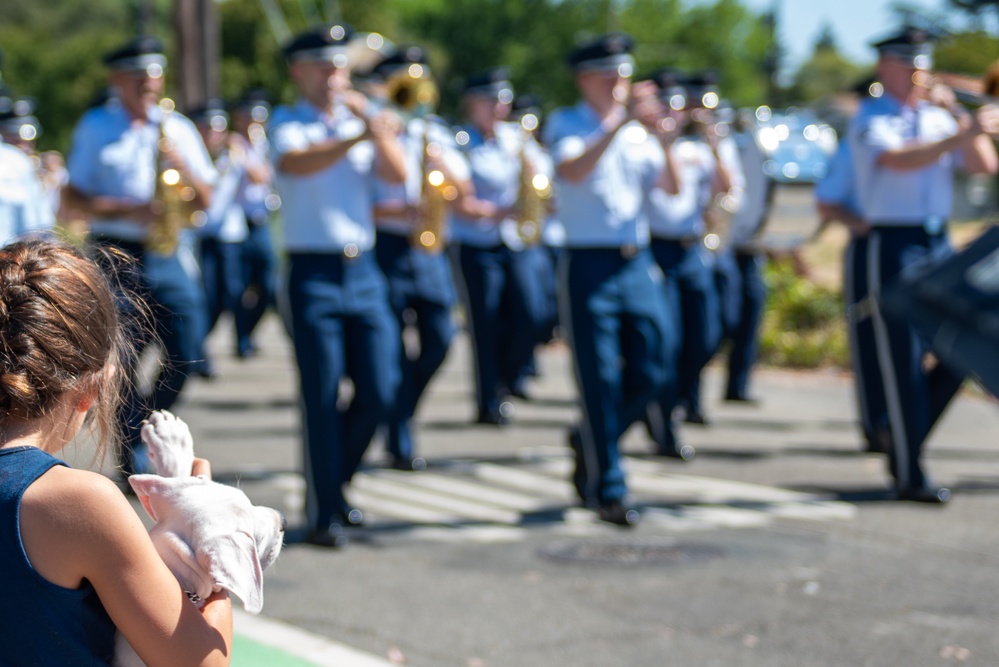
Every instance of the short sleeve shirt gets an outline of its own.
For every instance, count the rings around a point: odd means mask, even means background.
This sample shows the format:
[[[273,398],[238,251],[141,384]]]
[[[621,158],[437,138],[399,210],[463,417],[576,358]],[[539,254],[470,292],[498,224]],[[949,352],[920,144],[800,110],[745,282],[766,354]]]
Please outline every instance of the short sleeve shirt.
[[[50,229],[55,225],[54,213],[39,181],[30,159],[19,149],[4,143],[0,139],[0,245],[5,245],[21,236]]]
[[[287,153],[305,150],[333,139],[348,140],[364,134],[364,123],[343,106],[336,106],[330,115],[301,99],[296,105],[277,107],[273,114],[269,131],[271,160],[275,168],[274,184],[282,202],[284,243],[287,251],[308,253],[340,253],[350,243],[362,250],[371,250],[375,241],[373,218],[375,148],[369,141],[358,142],[348,150],[345,157],[323,170],[305,175],[296,175],[282,172],[278,165]]]
[[[456,148],[452,134],[448,128],[436,122],[415,118],[406,123],[406,129],[401,138],[406,164],[407,176],[404,184],[390,184],[376,177],[374,185],[374,199],[376,203],[389,202],[404,202],[410,205],[417,205],[421,200],[423,188],[423,153],[426,144],[437,143],[441,148],[444,165],[452,178],[462,180],[469,179],[469,169],[465,160]],[[412,229],[411,223],[404,219],[389,217],[380,217],[377,222],[378,230],[401,235],[408,235]]]
[[[578,157],[605,135],[600,120],[591,107],[583,101],[574,107],[559,109],[549,117],[544,134],[545,144],[550,148],[556,172],[555,184],[559,218],[565,227],[565,246],[570,247],[619,247],[623,245],[648,245],[649,233],[645,203],[665,162],[660,144],[637,122],[632,122],[619,129],[593,170],[582,180],[574,183],[558,177],[557,170],[562,163]]]
[[[911,108],[887,95],[877,98],[863,100],[850,128],[849,139],[853,160],[855,184],[861,215],[873,225],[901,225],[924,224],[931,219],[944,220],[949,217],[952,208],[955,156],[951,153],[944,154],[935,162],[922,168],[903,170],[877,166],[879,155],[887,151],[940,141],[958,133],[957,123],[947,111],[922,101]]]
[[[159,131],[173,143],[196,178],[212,185],[219,178],[199,133],[192,122],[177,112],[164,116],[157,107],[152,110],[148,122],[137,123],[117,100],[112,99],[104,105],[90,110],[82,117],[74,133],[71,152],[68,159],[69,183],[86,196],[111,196],[147,204],[155,194]],[[143,241],[148,233],[145,226],[128,219],[93,219],[90,228],[96,234],[129,241]]]

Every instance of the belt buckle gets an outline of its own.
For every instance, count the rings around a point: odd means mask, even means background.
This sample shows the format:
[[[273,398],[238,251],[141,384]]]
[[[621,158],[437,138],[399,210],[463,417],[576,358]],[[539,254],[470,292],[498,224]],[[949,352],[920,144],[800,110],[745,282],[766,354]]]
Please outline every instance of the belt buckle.
[[[358,259],[362,255],[362,251],[358,245],[354,243],[347,243],[343,249],[343,254],[345,259],[350,260],[354,260]]]
[[[620,248],[620,254],[622,258],[627,259],[632,259],[637,255],[638,251],[638,246],[633,244],[623,244]]]

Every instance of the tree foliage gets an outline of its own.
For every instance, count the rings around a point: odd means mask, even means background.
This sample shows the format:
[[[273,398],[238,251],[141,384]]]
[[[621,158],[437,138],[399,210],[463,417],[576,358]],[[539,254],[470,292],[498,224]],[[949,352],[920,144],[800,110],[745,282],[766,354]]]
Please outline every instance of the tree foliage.
[[[830,27],[826,25],[816,40],[811,58],[801,65],[795,75],[790,95],[796,102],[809,104],[819,101],[853,87],[862,76],[863,69],[843,56],[839,51]]]
[[[264,87],[280,100],[293,96],[280,54],[280,44],[263,7],[275,4],[291,32],[302,29],[336,8],[346,21],[362,31],[378,31],[396,43],[416,42],[429,48],[433,70],[443,85],[443,111],[454,113],[461,82],[469,74],[497,64],[509,66],[516,89],[541,95],[547,108],[574,102],[576,92],[564,56],[582,38],[612,30],[630,31],[640,44],[636,54],[640,74],[664,65],[717,70],[723,92],[735,105],[763,103],[768,85],[766,58],[772,47],[767,23],[741,0],[546,0],[257,0],[220,0],[216,3],[221,25],[220,93],[230,99],[249,87]],[[0,45],[7,54],[2,76],[17,93],[38,98],[38,115],[44,126],[41,147],[67,149],[72,128],[89,103],[107,83],[100,56],[135,32],[139,5],[153,9],[148,31],[164,39],[172,56],[172,0],[3,0],[0,4]]]

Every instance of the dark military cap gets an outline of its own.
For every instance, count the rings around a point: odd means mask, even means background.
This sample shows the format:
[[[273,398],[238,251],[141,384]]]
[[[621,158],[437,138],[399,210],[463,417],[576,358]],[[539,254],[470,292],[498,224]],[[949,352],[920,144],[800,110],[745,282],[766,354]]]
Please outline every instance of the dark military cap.
[[[928,69],[932,67],[932,53],[935,36],[926,30],[909,26],[905,26],[898,31],[880,40],[871,43],[871,46],[878,50],[880,57],[901,60],[917,69]]]
[[[494,97],[505,103],[511,103],[514,98],[513,85],[509,82],[510,73],[506,67],[495,67],[472,75],[466,79],[463,92],[466,95],[489,97]]]
[[[679,77],[679,84],[684,88],[688,107],[698,107],[715,108],[720,101],[717,84],[717,73],[712,70],[685,73]]]
[[[234,102],[229,106],[233,112],[240,112],[248,114],[255,122],[262,123],[266,121],[269,116],[271,109],[270,96],[265,90],[259,89],[251,89],[246,91]]]
[[[31,97],[15,98],[7,95],[0,97],[0,133],[8,135],[16,135],[25,140],[33,140],[41,135],[41,125],[34,113],[36,108],[36,101]]]
[[[428,67],[428,59],[426,51],[422,47],[415,45],[405,45],[397,48],[388,54],[372,68],[372,74],[384,78],[386,78],[399,69],[413,65],[420,65],[424,67]]]
[[[295,36],[281,49],[288,63],[303,62],[328,62],[340,68],[346,67],[348,63],[346,48],[354,30],[346,24],[336,24],[312,29]]]
[[[528,93],[524,93],[516,96],[511,105],[511,112],[518,115],[522,114],[531,113],[539,115],[542,107],[542,101],[539,95]]]
[[[656,84],[659,90],[659,96],[661,100],[675,110],[684,109],[687,103],[688,93],[682,82],[689,74],[677,68],[662,68],[653,72],[647,76],[639,77],[640,80],[651,80]]]
[[[167,63],[162,43],[158,38],[151,36],[139,36],[118,48],[106,54],[103,59],[104,64],[110,69],[116,71],[138,72],[142,71],[154,78],[162,77]]]
[[[567,62],[572,69],[577,72],[589,72],[600,71],[615,72],[623,76],[631,76],[634,72],[634,60],[630,53],[634,47],[634,41],[631,36],[623,33],[610,33],[598,37],[580,45],[568,55]]]
[[[197,124],[208,125],[213,129],[219,131],[227,129],[229,122],[229,116],[225,109],[222,101],[217,99],[209,99],[202,105],[189,109],[185,115],[191,120]]]

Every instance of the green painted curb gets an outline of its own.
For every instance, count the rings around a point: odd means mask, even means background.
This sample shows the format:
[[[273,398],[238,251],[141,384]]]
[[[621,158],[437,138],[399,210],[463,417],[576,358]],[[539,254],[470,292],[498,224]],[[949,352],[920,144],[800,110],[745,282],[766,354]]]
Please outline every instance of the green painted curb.
[[[270,646],[259,643],[240,635],[236,634],[233,639],[233,659],[231,663],[232,667],[318,667],[315,663],[309,662],[296,657]]]

